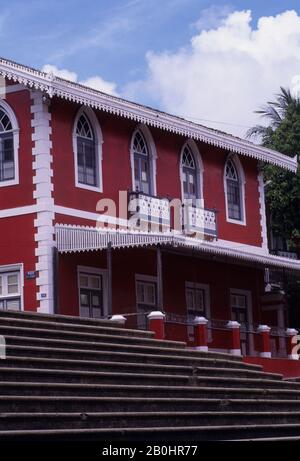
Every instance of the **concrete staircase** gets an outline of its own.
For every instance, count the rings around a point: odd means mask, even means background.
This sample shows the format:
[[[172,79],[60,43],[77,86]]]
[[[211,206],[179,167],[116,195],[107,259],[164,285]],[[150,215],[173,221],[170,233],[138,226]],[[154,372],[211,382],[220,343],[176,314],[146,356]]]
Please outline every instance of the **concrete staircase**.
[[[243,363],[241,358],[219,353],[202,353],[186,349],[184,343],[154,340],[152,333],[120,328],[108,321],[98,321],[73,317],[0,311],[0,334],[5,336],[7,345],[7,359],[0,361],[0,440],[56,440],[163,441],[241,440],[258,439],[300,440],[300,383],[283,381],[281,375],[262,372],[259,366]]]

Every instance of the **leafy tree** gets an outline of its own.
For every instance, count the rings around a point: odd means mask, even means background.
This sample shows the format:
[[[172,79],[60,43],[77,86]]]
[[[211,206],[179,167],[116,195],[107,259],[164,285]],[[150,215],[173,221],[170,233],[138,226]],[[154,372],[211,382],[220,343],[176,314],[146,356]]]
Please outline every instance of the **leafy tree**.
[[[267,205],[272,218],[270,224],[274,234],[279,235],[283,238],[288,241],[291,246],[299,246],[300,236],[300,167],[298,162],[298,170],[296,175],[277,167],[267,164],[262,165],[265,181],[268,185],[266,188],[266,195]],[[270,101],[261,109],[255,112],[268,120],[268,126],[256,125],[247,132],[247,137],[260,137],[262,145],[269,148],[274,149],[286,155],[293,157],[297,155],[298,161],[300,157],[300,98],[292,95],[290,91],[281,87],[280,93],[276,95],[275,101]]]
[[[290,91],[281,87],[280,93],[276,95],[275,101],[269,101],[261,110],[255,111],[268,120],[268,126],[256,125],[247,132],[247,137],[259,137],[263,146],[273,149],[291,157],[297,155],[298,163],[298,169],[296,174],[268,164],[262,165],[266,187],[266,196],[267,208],[271,217],[269,224],[274,234],[280,236],[290,244],[288,245],[299,252],[300,248],[300,167],[299,163],[300,157],[300,98],[292,95]],[[299,311],[300,295],[300,281],[298,275],[285,274],[282,281],[284,290],[286,294],[289,307],[289,317],[292,326],[300,327],[300,315]]]

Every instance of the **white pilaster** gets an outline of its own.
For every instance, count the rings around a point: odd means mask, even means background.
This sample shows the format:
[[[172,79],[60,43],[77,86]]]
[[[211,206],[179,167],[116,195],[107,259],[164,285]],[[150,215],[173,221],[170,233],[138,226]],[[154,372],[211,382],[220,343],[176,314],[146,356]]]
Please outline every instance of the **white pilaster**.
[[[258,173],[259,193],[260,217],[261,232],[262,242],[262,247],[268,254],[269,252],[268,247],[267,226],[266,217],[265,196],[265,190],[264,183],[263,174],[261,171]]]
[[[52,255],[54,243],[54,229],[53,225],[54,217],[54,201],[52,196],[53,186],[51,179],[53,175],[52,166],[52,158],[51,153],[52,143],[50,138],[51,134],[51,116],[48,105],[43,99],[43,94],[39,91],[32,91],[31,96],[32,100],[31,111],[33,118],[31,123],[33,131],[32,136],[32,141],[34,142],[33,155],[33,168],[34,172],[33,183],[35,187],[33,194],[37,207],[37,216],[34,223],[35,227],[35,235],[36,247],[35,254],[37,258],[36,269],[39,275],[36,281],[38,290],[37,295],[37,299],[39,303],[38,311],[45,313],[53,313],[54,309],[53,304],[53,268]]]

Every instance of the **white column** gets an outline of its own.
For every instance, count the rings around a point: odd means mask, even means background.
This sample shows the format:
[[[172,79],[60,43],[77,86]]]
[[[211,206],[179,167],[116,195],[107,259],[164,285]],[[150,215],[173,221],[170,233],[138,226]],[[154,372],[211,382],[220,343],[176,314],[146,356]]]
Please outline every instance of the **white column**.
[[[31,123],[33,130],[32,139],[34,146],[32,150],[33,156],[33,167],[34,175],[33,179],[34,189],[33,195],[38,209],[36,218],[34,222],[35,230],[35,240],[37,244],[35,254],[37,258],[36,269],[39,275],[36,281],[38,290],[37,295],[37,299],[39,303],[38,311],[45,313],[53,313],[54,309],[53,304],[53,261],[54,229],[53,225],[54,215],[54,201],[52,195],[53,189],[52,178],[53,174],[52,167],[52,158],[51,153],[52,143],[50,139],[51,132],[49,106],[41,91],[31,91],[31,96],[33,103],[31,106],[31,112],[33,116]]]

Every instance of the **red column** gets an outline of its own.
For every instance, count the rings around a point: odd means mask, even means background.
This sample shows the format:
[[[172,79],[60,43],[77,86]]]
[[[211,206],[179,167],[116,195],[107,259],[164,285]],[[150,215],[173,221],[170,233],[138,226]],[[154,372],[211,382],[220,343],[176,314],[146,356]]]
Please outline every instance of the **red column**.
[[[160,340],[166,339],[165,338],[164,323],[165,315],[160,311],[154,311],[149,314],[147,318],[148,318],[149,330],[155,333],[154,338]]]
[[[207,326],[208,320],[204,317],[200,317],[196,316],[194,320],[194,333],[195,345],[195,349],[199,351],[207,352],[208,350],[207,341],[208,343],[207,334]]]
[[[233,355],[241,355],[240,334],[240,324],[236,321],[228,321],[227,326],[228,329],[230,329],[231,336],[230,339],[230,353]]]
[[[299,360],[299,354],[296,345],[297,347],[298,339],[298,332],[297,330],[292,328],[288,328],[287,330],[286,328],[286,338],[287,350],[288,358],[294,360]]]
[[[259,325],[257,331],[260,334],[261,338],[261,346],[260,351],[259,353],[260,357],[271,358],[270,336],[270,329],[271,328],[266,325]]]

